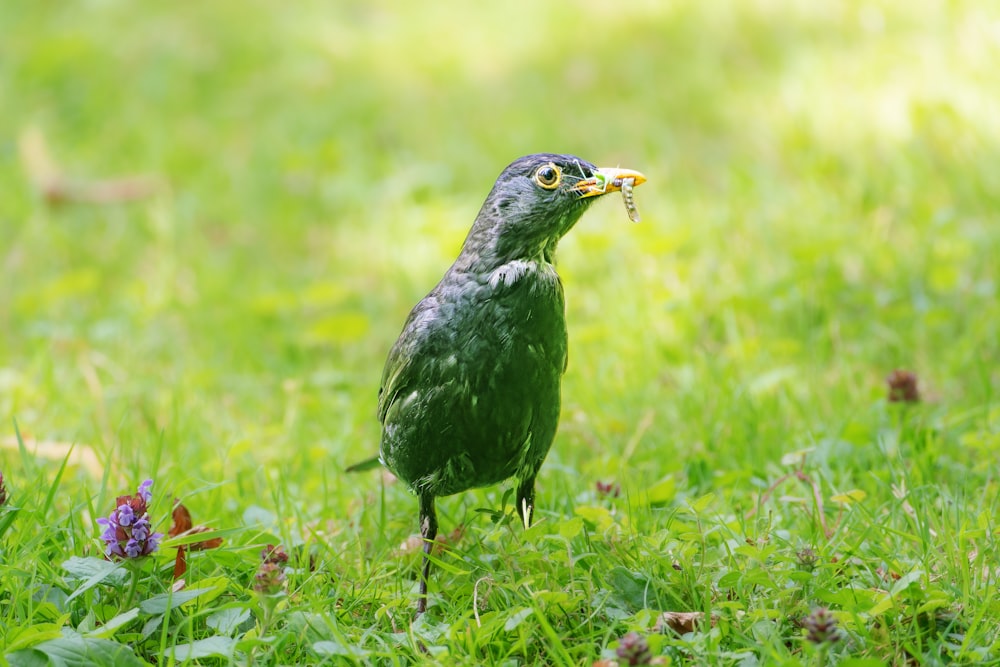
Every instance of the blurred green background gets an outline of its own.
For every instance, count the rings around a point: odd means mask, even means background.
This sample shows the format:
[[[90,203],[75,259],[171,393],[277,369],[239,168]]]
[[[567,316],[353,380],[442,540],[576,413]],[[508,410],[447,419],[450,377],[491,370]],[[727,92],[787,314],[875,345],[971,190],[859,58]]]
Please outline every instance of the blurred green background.
[[[740,488],[792,451],[816,445],[845,479],[879,463],[873,448],[888,371],[901,366],[918,372],[926,396],[973,437],[931,461],[926,476],[985,472],[997,445],[1000,135],[1000,12],[992,2],[753,1],[428,3],[223,1],[192,3],[12,0],[0,4],[0,469],[19,484],[13,419],[29,440],[91,452],[97,473],[73,463],[69,477],[88,488],[105,465],[114,484],[153,475],[180,494],[220,482],[205,493],[238,515],[252,499],[278,487],[311,519],[339,514],[376,484],[375,477],[344,479],[341,467],[378,449],[374,405],[382,362],[408,311],[448,266],[495,177],[512,158],[538,151],[572,152],[596,163],[637,168],[650,178],[635,194],[644,221],[633,226],[617,200],[596,207],[561,245],[560,266],[567,293],[571,348],[561,431],[540,482],[541,503],[553,506],[611,472],[637,484],[675,475],[679,494],[717,483]],[[414,508],[403,499],[394,504],[403,531]]]

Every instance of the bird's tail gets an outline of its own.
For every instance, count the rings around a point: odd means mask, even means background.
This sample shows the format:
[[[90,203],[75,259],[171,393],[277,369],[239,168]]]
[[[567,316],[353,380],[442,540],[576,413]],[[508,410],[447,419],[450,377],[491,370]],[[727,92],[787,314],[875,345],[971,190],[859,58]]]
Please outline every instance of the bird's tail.
[[[382,463],[377,455],[372,457],[351,465],[345,468],[345,472],[351,473],[368,471],[376,468]]]

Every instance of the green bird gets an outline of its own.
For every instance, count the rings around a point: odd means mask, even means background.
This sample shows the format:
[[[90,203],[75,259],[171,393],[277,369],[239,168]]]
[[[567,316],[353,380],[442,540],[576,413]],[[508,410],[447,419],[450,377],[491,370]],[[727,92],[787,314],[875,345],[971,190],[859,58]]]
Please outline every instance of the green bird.
[[[419,498],[419,522],[424,554],[416,613],[425,612],[430,568],[429,555],[438,530],[434,498],[515,479],[516,505],[525,526],[531,525],[535,479],[555,436],[560,411],[561,379],[567,365],[567,339],[563,288],[554,264],[557,244],[598,196],[625,189],[630,216],[635,219],[630,188],[647,180],[639,172],[616,168],[601,168],[572,155],[534,154],[516,160],[502,171],[472,226],[459,255],[437,285],[412,310],[387,358],[381,381],[377,413],[382,426],[379,461],[409,487]],[[347,470],[374,468],[374,458]]]

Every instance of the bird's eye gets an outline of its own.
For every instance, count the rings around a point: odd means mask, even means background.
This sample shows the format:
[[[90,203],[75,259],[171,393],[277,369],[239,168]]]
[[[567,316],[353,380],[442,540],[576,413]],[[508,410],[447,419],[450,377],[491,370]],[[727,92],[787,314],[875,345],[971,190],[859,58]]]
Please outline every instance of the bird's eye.
[[[557,187],[561,179],[561,173],[558,167],[551,163],[541,167],[535,172],[534,179],[537,184],[543,188],[552,190]]]

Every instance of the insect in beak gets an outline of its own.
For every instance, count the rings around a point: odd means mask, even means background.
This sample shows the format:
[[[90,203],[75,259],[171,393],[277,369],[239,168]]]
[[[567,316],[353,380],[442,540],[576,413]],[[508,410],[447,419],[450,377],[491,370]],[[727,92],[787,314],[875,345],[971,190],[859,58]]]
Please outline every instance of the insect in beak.
[[[602,195],[620,190],[630,219],[634,222],[638,222],[640,217],[634,201],[633,188],[641,184],[647,180],[643,174],[633,170],[618,168],[600,168],[589,178],[582,179],[571,188],[580,194],[582,198]]]

